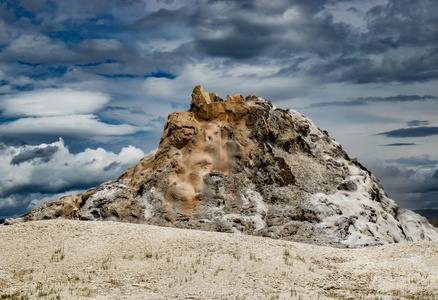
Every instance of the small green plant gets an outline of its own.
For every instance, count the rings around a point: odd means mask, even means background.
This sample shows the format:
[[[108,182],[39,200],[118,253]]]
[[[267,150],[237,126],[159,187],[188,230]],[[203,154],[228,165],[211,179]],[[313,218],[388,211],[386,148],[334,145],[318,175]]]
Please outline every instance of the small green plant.
[[[153,257],[153,253],[149,251],[147,251],[145,250],[144,254],[144,258],[145,258],[149,259]]]
[[[411,284],[417,284],[418,283],[418,279],[416,278],[411,278],[410,281]]]
[[[219,268],[214,272],[214,276],[217,276],[219,272],[225,270],[223,268]]]
[[[122,258],[125,259],[129,260],[133,260],[134,256],[133,254],[129,255],[124,254]]]
[[[27,295],[21,295],[19,291],[16,292],[12,294],[2,294],[0,295],[0,299],[4,299],[19,300],[28,300],[29,298],[29,296]]]
[[[49,295],[48,294],[47,292],[39,291],[37,295],[39,298],[45,297]]]
[[[301,257],[300,255],[296,255],[295,258],[296,259],[302,261],[304,264],[306,262],[305,258]]]
[[[241,257],[242,256],[238,253],[233,253],[233,258],[239,261]]]
[[[64,251],[63,247],[59,247],[61,248],[56,249],[54,253],[52,255],[50,259],[50,262],[59,262],[63,260],[65,258]]]
[[[101,269],[105,270],[109,270],[111,267],[111,261],[110,257],[105,258],[102,262],[101,267]]]
[[[122,285],[121,281],[111,278],[110,280],[110,284],[113,286],[120,286]]]
[[[289,261],[290,255],[290,251],[289,253],[288,249],[285,249],[283,254],[283,258],[286,265],[293,265],[293,263]]]

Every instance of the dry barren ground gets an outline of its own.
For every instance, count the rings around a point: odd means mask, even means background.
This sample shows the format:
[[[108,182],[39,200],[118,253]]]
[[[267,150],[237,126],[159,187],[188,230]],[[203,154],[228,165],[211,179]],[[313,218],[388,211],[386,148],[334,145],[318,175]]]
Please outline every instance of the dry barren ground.
[[[406,243],[360,249],[336,249],[258,237],[157,227],[144,225],[108,222],[89,222],[58,220],[32,222],[10,226],[0,226],[0,299],[242,299],[438,299],[438,242]]]

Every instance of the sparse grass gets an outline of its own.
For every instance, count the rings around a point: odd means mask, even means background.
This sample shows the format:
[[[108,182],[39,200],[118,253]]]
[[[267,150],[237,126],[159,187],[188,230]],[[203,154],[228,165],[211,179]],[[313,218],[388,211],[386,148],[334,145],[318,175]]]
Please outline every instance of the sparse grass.
[[[123,285],[121,281],[116,279],[111,278],[109,282],[112,286],[118,287]]]
[[[27,295],[20,295],[22,294],[18,291],[12,294],[2,294],[0,295],[0,299],[21,300],[28,300],[29,298],[29,296]]]
[[[63,246],[61,246],[55,250],[50,259],[50,262],[58,262],[62,261],[65,257],[64,253],[64,249]]]
[[[121,257],[124,259],[126,259],[132,261],[134,257],[134,255],[132,254],[126,255],[128,254],[125,254]]]
[[[262,260],[261,258],[257,258],[255,254],[256,253],[250,252],[249,256],[249,260],[258,261],[262,261]]]
[[[300,260],[301,262],[306,263],[306,262],[305,258],[301,257],[298,253],[295,257],[296,260]]]
[[[111,257],[109,256],[103,260],[101,264],[101,269],[105,270],[109,270],[111,267]]]
[[[414,277],[415,278],[411,278],[410,281],[411,284],[417,284],[419,280],[418,279]]]
[[[32,274],[34,271],[33,267],[32,269],[23,269],[14,271],[14,276],[17,277],[22,277],[28,274]]]
[[[217,276],[220,271],[224,271],[224,269],[223,268],[219,268],[214,272],[214,276]]]
[[[233,253],[233,258],[239,261],[241,259],[241,255],[238,253]]]
[[[291,261],[289,261],[290,255],[290,251],[289,253],[288,249],[285,249],[283,253],[283,258],[286,265],[293,265],[293,262]]]

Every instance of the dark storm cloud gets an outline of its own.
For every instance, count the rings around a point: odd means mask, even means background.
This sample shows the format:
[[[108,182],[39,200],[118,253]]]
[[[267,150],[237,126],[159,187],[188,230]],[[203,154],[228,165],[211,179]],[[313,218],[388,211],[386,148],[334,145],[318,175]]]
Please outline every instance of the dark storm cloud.
[[[396,163],[400,165],[409,166],[416,166],[433,167],[438,164],[438,161],[434,160],[431,160],[429,155],[419,155],[421,156],[409,157],[404,157],[396,159],[388,160],[384,161],[387,163]]]
[[[144,33],[133,31],[130,25],[144,13],[144,1],[82,1],[62,2],[40,1],[36,4],[30,1],[14,1],[12,5],[0,4],[0,12],[10,12],[11,18],[1,18],[5,23],[5,29],[10,31],[9,35],[0,36],[3,41],[2,50],[0,54],[0,67],[6,71],[10,80],[6,79],[12,85],[21,78],[29,77],[33,81],[44,84],[43,80],[57,77],[56,85],[62,85],[66,80],[66,72],[81,66],[83,72],[94,74],[98,73],[115,77],[125,74],[137,76],[149,75],[154,72],[151,76],[163,76],[171,73],[166,70],[166,66],[175,66],[177,59],[169,55],[157,59],[157,54],[150,56],[140,55],[133,45],[131,40],[142,40]],[[23,90],[25,86],[32,90],[36,84],[16,84],[16,90]],[[39,22],[29,23],[27,14]],[[67,17],[59,18],[60,14]]]
[[[384,61],[377,63],[366,59],[360,62],[357,69],[350,68],[344,73],[344,77],[341,78],[343,81],[362,84],[373,83],[398,82],[404,83],[415,82],[425,82],[437,79],[438,77],[438,72],[435,67],[438,66],[438,56],[435,52],[437,50],[427,51],[429,50],[424,48],[419,52],[424,52],[422,55],[398,60],[388,57],[383,57]],[[350,81],[348,76],[352,76]]]
[[[380,97],[361,97],[354,99],[350,101],[323,102],[319,103],[314,103],[308,107],[316,107],[337,106],[359,106],[366,105],[373,102],[410,102],[421,101],[434,100],[438,100],[438,96],[426,95],[396,95],[398,96]],[[417,125],[407,125],[410,126],[419,126]],[[426,124],[418,124],[421,125],[428,125]],[[416,121],[411,121],[414,122]],[[420,122],[422,121],[417,121]]]
[[[18,165],[18,164],[38,158],[40,163],[48,162],[57,151],[59,147],[53,146],[48,146],[44,148],[38,148],[26,151],[23,152],[17,155],[12,158],[11,163],[13,165]]]
[[[386,144],[382,146],[392,146],[390,147],[395,146],[410,146],[419,145],[415,143],[392,143],[390,144]]]
[[[398,0],[390,0],[387,4],[373,7],[366,15],[367,30],[350,34],[343,47],[346,51],[341,54],[332,56],[324,62],[315,65],[308,70],[309,74],[323,78],[328,82],[347,82],[359,84],[393,82],[425,82],[438,78],[437,68],[438,64],[438,19],[435,14],[438,9],[438,2],[431,0],[410,1]]]
[[[355,83],[427,81],[438,78],[438,21],[434,13],[437,9],[436,1],[391,1],[386,5],[373,7],[366,15],[365,20],[367,27],[360,30],[342,22],[336,22],[326,7],[339,1],[267,1],[190,1],[178,6],[173,1],[159,1],[168,6],[147,12],[149,4],[141,1],[80,1],[64,3],[45,1],[16,1],[14,5],[3,5],[3,13],[8,14],[7,23],[11,28],[20,28],[6,43],[0,57],[9,65],[18,59],[30,64],[46,64],[46,72],[31,69],[21,72],[38,80],[56,77],[65,77],[60,67],[87,66],[83,71],[118,78],[130,76],[139,76],[160,70],[165,73],[177,75],[177,68],[196,61],[211,58],[228,58],[227,63],[244,61],[262,65],[277,64],[285,67],[276,75],[283,76],[306,75],[319,78],[320,82],[351,82]],[[156,49],[149,54],[140,53],[132,41],[138,40],[153,45],[156,39],[180,41],[180,45],[172,50]],[[56,22],[56,15],[72,16]],[[104,60],[118,61],[116,65],[107,65]],[[358,11],[352,2],[349,11]],[[315,56],[323,60],[311,60]],[[379,56],[376,60],[370,55]],[[11,70],[17,69],[10,65]]]
[[[425,126],[429,125],[429,121],[425,120],[412,120],[407,122],[407,126],[415,127],[418,126]]]
[[[171,23],[178,23],[182,24],[186,22],[185,20],[191,15],[189,7],[183,7],[183,8],[175,10],[161,9],[146,16],[138,20],[134,23],[134,27],[140,29],[153,29]]]
[[[19,147],[24,146],[28,144],[27,142],[21,139],[14,137],[5,136],[1,136],[0,139],[0,145],[7,146]]]
[[[419,137],[425,137],[434,135],[438,135],[438,127],[429,127],[423,126],[421,127],[407,128],[403,128],[386,132],[379,133],[378,135],[384,135],[388,137],[395,138]]]
[[[195,51],[196,58],[201,54],[213,57],[224,57],[233,60],[249,59],[260,56],[278,59],[288,59],[296,54],[309,52],[324,56],[340,52],[343,48],[349,33],[348,27],[341,24],[334,24],[331,15],[314,16],[323,9],[326,1],[293,1],[262,3],[255,1],[200,1],[193,5],[188,5],[174,10],[168,9],[161,9],[138,20],[134,23],[134,28],[146,30],[160,30],[160,28],[177,24],[184,27],[194,39]]]
[[[438,10],[438,2],[434,0],[420,0],[416,1],[396,0],[392,0],[383,6],[377,6],[371,9],[367,15],[368,21],[368,28],[373,35],[379,40],[386,39],[392,39],[392,47],[400,47],[404,45],[415,46],[421,45],[424,46],[429,45],[436,46],[438,34],[438,19],[436,13]]]
[[[275,2],[264,6],[252,3],[227,2],[227,6],[216,4],[216,6],[200,6],[195,15],[209,15],[211,18],[192,18],[190,25],[194,33],[196,49],[211,56],[225,57],[231,59],[246,59],[258,56],[273,58],[279,60],[287,60],[298,54],[315,54],[325,57],[342,51],[349,32],[348,27],[341,24],[334,24],[332,17],[328,15],[315,17],[315,15],[324,5],[324,1],[289,1],[285,4],[280,5]],[[242,6],[249,7],[242,10]],[[222,13],[217,15],[216,10]]]
[[[115,161],[110,164],[106,166],[105,166],[103,170],[106,171],[110,171],[108,170],[114,169],[120,167],[121,163],[116,161]]]
[[[152,72],[149,74],[140,75],[132,74],[103,74],[97,73],[96,75],[102,76],[108,78],[163,78],[172,79],[176,78],[176,75],[170,73],[164,72],[159,72],[161,71],[157,72]]]
[[[437,48],[430,48],[419,45],[416,53],[410,53],[412,49],[401,47],[397,50],[399,54],[392,54],[389,48],[382,49],[375,54],[378,58],[372,56],[362,49],[358,49],[347,55],[337,56],[333,56],[325,61],[315,65],[306,72],[310,75],[321,77],[327,82],[342,82],[358,84],[400,82],[404,83],[413,82],[426,82],[438,78],[438,73],[437,69],[438,63],[438,55]],[[401,55],[404,51],[408,55]]]
[[[362,102],[405,102],[416,101],[437,100],[438,98],[438,97],[430,95],[422,95],[424,96],[416,95],[396,95],[398,96],[382,97],[363,97],[357,98],[356,102],[357,101]]]
[[[385,161],[385,163],[375,163],[368,166],[373,173],[379,178],[389,197],[393,198],[402,208],[417,209],[434,209],[438,208],[436,200],[438,197],[437,170],[430,172],[430,168],[435,166],[438,161],[430,160],[427,155],[418,157],[402,158],[395,160]]]

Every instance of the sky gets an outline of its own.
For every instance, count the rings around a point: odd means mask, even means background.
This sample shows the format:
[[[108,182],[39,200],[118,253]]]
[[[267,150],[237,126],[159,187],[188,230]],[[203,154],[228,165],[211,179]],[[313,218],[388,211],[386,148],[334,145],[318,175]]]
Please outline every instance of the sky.
[[[144,156],[156,150],[169,112],[189,109],[192,88],[198,84],[224,98],[228,94],[257,95],[271,101],[281,109],[293,108],[306,115],[339,142],[351,157],[355,157],[378,177],[389,196],[403,208],[413,209],[438,208],[438,2],[434,0],[276,0],[191,0],[183,1],[161,0],[56,0],[6,0],[0,2],[0,218],[14,217],[64,195],[80,193],[103,182],[115,179]]]

